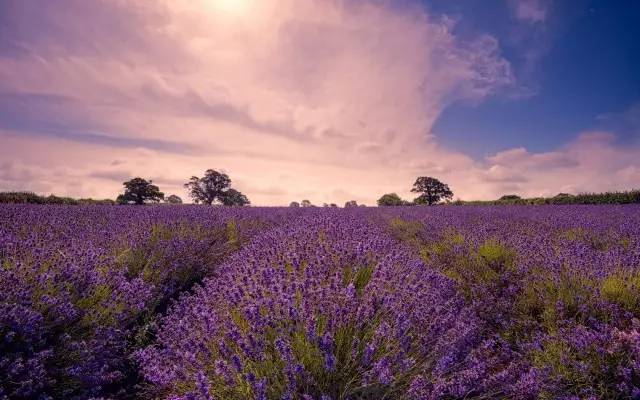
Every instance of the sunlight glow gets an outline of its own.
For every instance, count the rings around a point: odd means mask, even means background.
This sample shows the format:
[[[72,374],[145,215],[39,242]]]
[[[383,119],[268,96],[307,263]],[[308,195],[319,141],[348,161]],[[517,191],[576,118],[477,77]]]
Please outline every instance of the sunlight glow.
[[[211,7],[217,11],[220,11],[231,14],[240,15],[246,13],[249,9],[253,1],[251,0],[205,0],[208,6]]]

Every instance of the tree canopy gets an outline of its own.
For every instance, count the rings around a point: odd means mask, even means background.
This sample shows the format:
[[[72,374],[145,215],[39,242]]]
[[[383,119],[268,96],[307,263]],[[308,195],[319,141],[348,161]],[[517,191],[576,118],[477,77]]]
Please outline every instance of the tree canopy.
[[[236,189],[231,188],[231,180],[227,174],[212,169],[208,169],[203,177],[192,176],[189,181],[184,186],[189,192],[190,196],[196,204],[201,203],[210,205],[215,202],[223,205],[242,206],[250,204],[248,198]]]
[[[415,182],[411,191],[420,194],[414,201],[417,204],[424,204],[433,205],[445,199],[449,199],[453,198],[453,193],[447,184],[443,183],[437,179],[432,177],[418,177]]]
[[[171,204],[182,204],[183,202],[181,198],[179,196],[172,194],[165,199],[166,203]]]
[[[237,190],[232,188],[230,188],[221,194],[219,199],[224,206],[243,206],[251,204],[246,196]]]
[[[408,205],[408,203],[402,199],[401,200],[400,196],[395,193],[387,193],[389,194],[385,194],[377,200],[377,205],[380,206],[397,206]]]
[[[508,195],[504,195],[499,198],[500,201],[511,200],[519,200],[522,198],[518,195],[512,194]]]
[[[159,190],[158,186],[152,184],[151,180],[148,181],[139,177],[137,177],[123,183],[125,189],[124,194],[118,195],[117,202],[120,204],[132,204],[141,205],[147,203],[157,203],[164,198],[164,194]]]

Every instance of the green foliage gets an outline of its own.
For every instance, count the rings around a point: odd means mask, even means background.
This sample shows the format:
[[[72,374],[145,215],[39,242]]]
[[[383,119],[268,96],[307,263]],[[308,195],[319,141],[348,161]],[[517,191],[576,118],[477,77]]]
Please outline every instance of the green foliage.
[[[67,197],[61,197],[53,195],[45,196],[41,196],[31,192],[0,192],[0,203],[41,204],[71,205],[78,205],[80,201]]]
[[[635,316],[640,317],[640,271],[624,271],[620,270],[615,273],[610,275],[602,281],[600,288],[600,292],[603,298],[608,301],[616,304],[627,311],[634,313]]]
[[[569,229],[561,233],[561,238],[562,238],[570,242],[579,242],[588,245],[594,250],[605,251],[619,242],[605,234],[593,232],[593,231],[580,227]]]
[[[391,234],[398,240],[417,246],[422,242],[419,235],[424,227],[421,222],[414,220],[405,220],[398,217],[395,217],[390,219],[388,223]]]
[[[231,188],[231,180],[227,174],[209,168],[205,173],[203,177],[191,176],[190,181],[183,185],[189,192],[190,196],[196,204],[201,203],[211,205],[215,203],[227,206],[241,206],[251,204],[247,197],[236,189]]]
[[[181,198],[179,196],[175,195],[170,195],[165,199],[166,203],[171,204],[182,204],[183,202]]]
[[[62,197],[53,195],[45,196],[38,195],[32,192],[0,192],[0,204],[4,203],[23,204],[40,204],[63,205],[115,205],[116,201],[109,199],[105,199],[99,200],[87,198],[75,199],[68,197]]]
[[[561,271],[558,276],[550,276],[541,269],[530,271],[530,277],[517,296],[514,303],[518,319],[540,322],[549,333],[557,330],[561,324],[568,320],[581,324],[593,317],[603,320],[607,319],[606,313],[601,312],[597,306],[597,294],[598,281],[592,278],[577,275],[568,270]]]
[[[453,193],[450,189],[448,185],[432,177],[418,177],[415,182],[411,191],[420,194],[414,201],[414,203],[432,205],[438,203],[443,200],[449,200],[453,197]]]
[[[114,200],[110,199],[96,199],[86,198],[82,198],[77,200],[78,204],[81,205],[114,205],[118,204]]]
[[[457,282],[460,289],[467,299],[471,299],[473,295],[473,288],[479,284],[481,288],[488,288],[500,285],[504,279],[504,274],[515,270],[516,251],[490,238],[475,249],[467,244],[463,244],[464,239],[459,233],[451,232],[446,235],[438,242],[425,246],[420,253],[426,261],[442,268],[443,273]]]
[[[385,194],[377,200],[377,205],[380,206],[399,206],[408,205],[410,204],[406,201],[402,199],[395,193],[387,193],[389,194]]]
[[[478,258],[478,263],[485,265],[490,269],[499,273],[505,270],[513,270],[515,267],[516,251],[507,247],[492,239],[489,239],[482,244],[477,250]]]
[[[356,296],[361,297],[363,293],[365,288],[371,279],[373,274],[374,268],[373,264],[368,266],[361,266],[355,269],[350,266],[344,267],[343,272],[343,284],[345,287],[352,283],[356,291]]]
[[[137,177],[123,183],[125,189],[124,193],[118,196],[117,201],[120,204],[132,204],[141,205],[147,203],[157,203],[164,198],[164,194],[159,190],[158,186],[152,184],[151,180],[148,181],[139,177]]]
[[[237,249],[241,246],[240,240],[240,236],[237,223],[234,219],[227,221],[226,226],[227,242],[233,249]]]
[[[610,383],[615,381],[617,366],[625,364],[626,353],[622,352],[609,352],[599,346],[591,346],[579,349],[565,339],[559,336],[552,335],[541,343],[540,348],[533,350],[531,355],[532,364],[536,367],[548,371],[553,380],[564,386],[564,392],[579,394],[582,388],[591,388],[598,394],[597,398],[606,399],[617,399],[620,391]],[[538,398],[545,400],[557,399],[556,393],[543,391]],[[603,347],[607,344],[601,343]]]
[[[640,190],[633,190],[629,191],[612,192],[598,193],[584,193],[576,195],[561,193],[553,197],[545,198],[541,197],[533,198],[520,198],[514,195],[504,196],[497,200],[481,201],[467,201],[457,200],[451,203],[453,205],[545,205],[554,204],[558,205],[577,204],[629,204],[640,203]]]
[[[219,197],[221,203],[226,206],[243,206],[248,205],[251,203],[245,195],[233,188],[229,188],[229,189],[223,192]]]

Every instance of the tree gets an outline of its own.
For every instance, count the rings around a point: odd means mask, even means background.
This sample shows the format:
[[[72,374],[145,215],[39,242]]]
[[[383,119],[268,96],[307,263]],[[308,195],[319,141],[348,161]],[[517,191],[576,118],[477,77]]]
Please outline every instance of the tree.
[[[511,195],[504,195],[499,198],[500,201],[511,200],[520,200],[521,198],[520,196],[513,194],[509,194]]]
[[[158,186],[152,184],[151,180],[148,181],[139,177],[137,177],[123,183],[125,190],[124,194],[118,195],[117,202],[120,204],[132,204],[141,205],[148,202],[156,203],[164,198],[164,194],[160,192]]]
[[[181,198],[179,196],[175,195],[170,195],[165,199],[166,203],[171,204],[181,204],[183,203]]]
[[[301,206],[300,205],[298,202],[294,201],[290,203],[289,206],[289,207],[293,207],[297,208]]]
[[[450,189],[448,185],[443,183],[437,179],[432,177],[418,177],[415,182],[411,191],[417,193],[422,193],[413,201],[417,204],[425,204],[432,205],[437,203],[444,199],[450,199],[453,197],[453,193]]]
[[[196,176],[192,176],[189,182],[183,186],[189,190],[189,194],[195,203],[203,203],[209,205],[213,204],[231,185],[231,180],[227,174],[210,169],[205,172],[205,177],[200,178]]]
[[[385,194],[379,199],[377,201],[378,206],[401,206],[406,204],[406,202],[399,197],[396,193],[387,193],[389,194]]]
[[[301,207],[312,207],[313,205],[309,200],[305,199],[306,200],[302,200],[301,205]]]
[[[337,208],[338,207],[336,203],[330,203],[330,205],[328,206],[335,208]]]
[[[235,189],[231,189],[231,180],[227,174],[210,169],[208,169],[203,177],[192,176],[189,182],[183,186],[188,189],[190,196],[196,204],[201,203],[210,205],[216,202],[225,205],[246,205],[250,203],[247,197],[243,194]]]
[[[222,194],[219,199],[224,206],[243,206],[251,204],[246,196],[240,192],[232,188],[230,188]]]
[[[344,206],[345,208],[348,207],[357,207],[358,205],[356,201],[354,200],[350,200],[352,201],[347,201]]]

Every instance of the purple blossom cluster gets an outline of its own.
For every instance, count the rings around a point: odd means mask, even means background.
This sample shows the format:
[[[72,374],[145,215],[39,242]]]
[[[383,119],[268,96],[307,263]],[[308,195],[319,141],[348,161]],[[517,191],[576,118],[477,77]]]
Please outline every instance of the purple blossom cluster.
[[[131,353],[152,338],[156,316],[166,308],[170,300],[215,270],[215,266],[251,236],[281,218],[281,213],[266,214],[258,211],[241,212],[235,209],[216,210],[193,207],[62,207],[3,205],[0,209],[0,352],[0,398],[82,398],[109,393],[121,394],[126,381],[137,378],[137,370],[130,357]]]
[[[418,207],[327,209],[184,207],[72,207],[0,206],[0,399],[61,398],[256,399],[336,400],[341,399],[640,399],[640,206]]]

